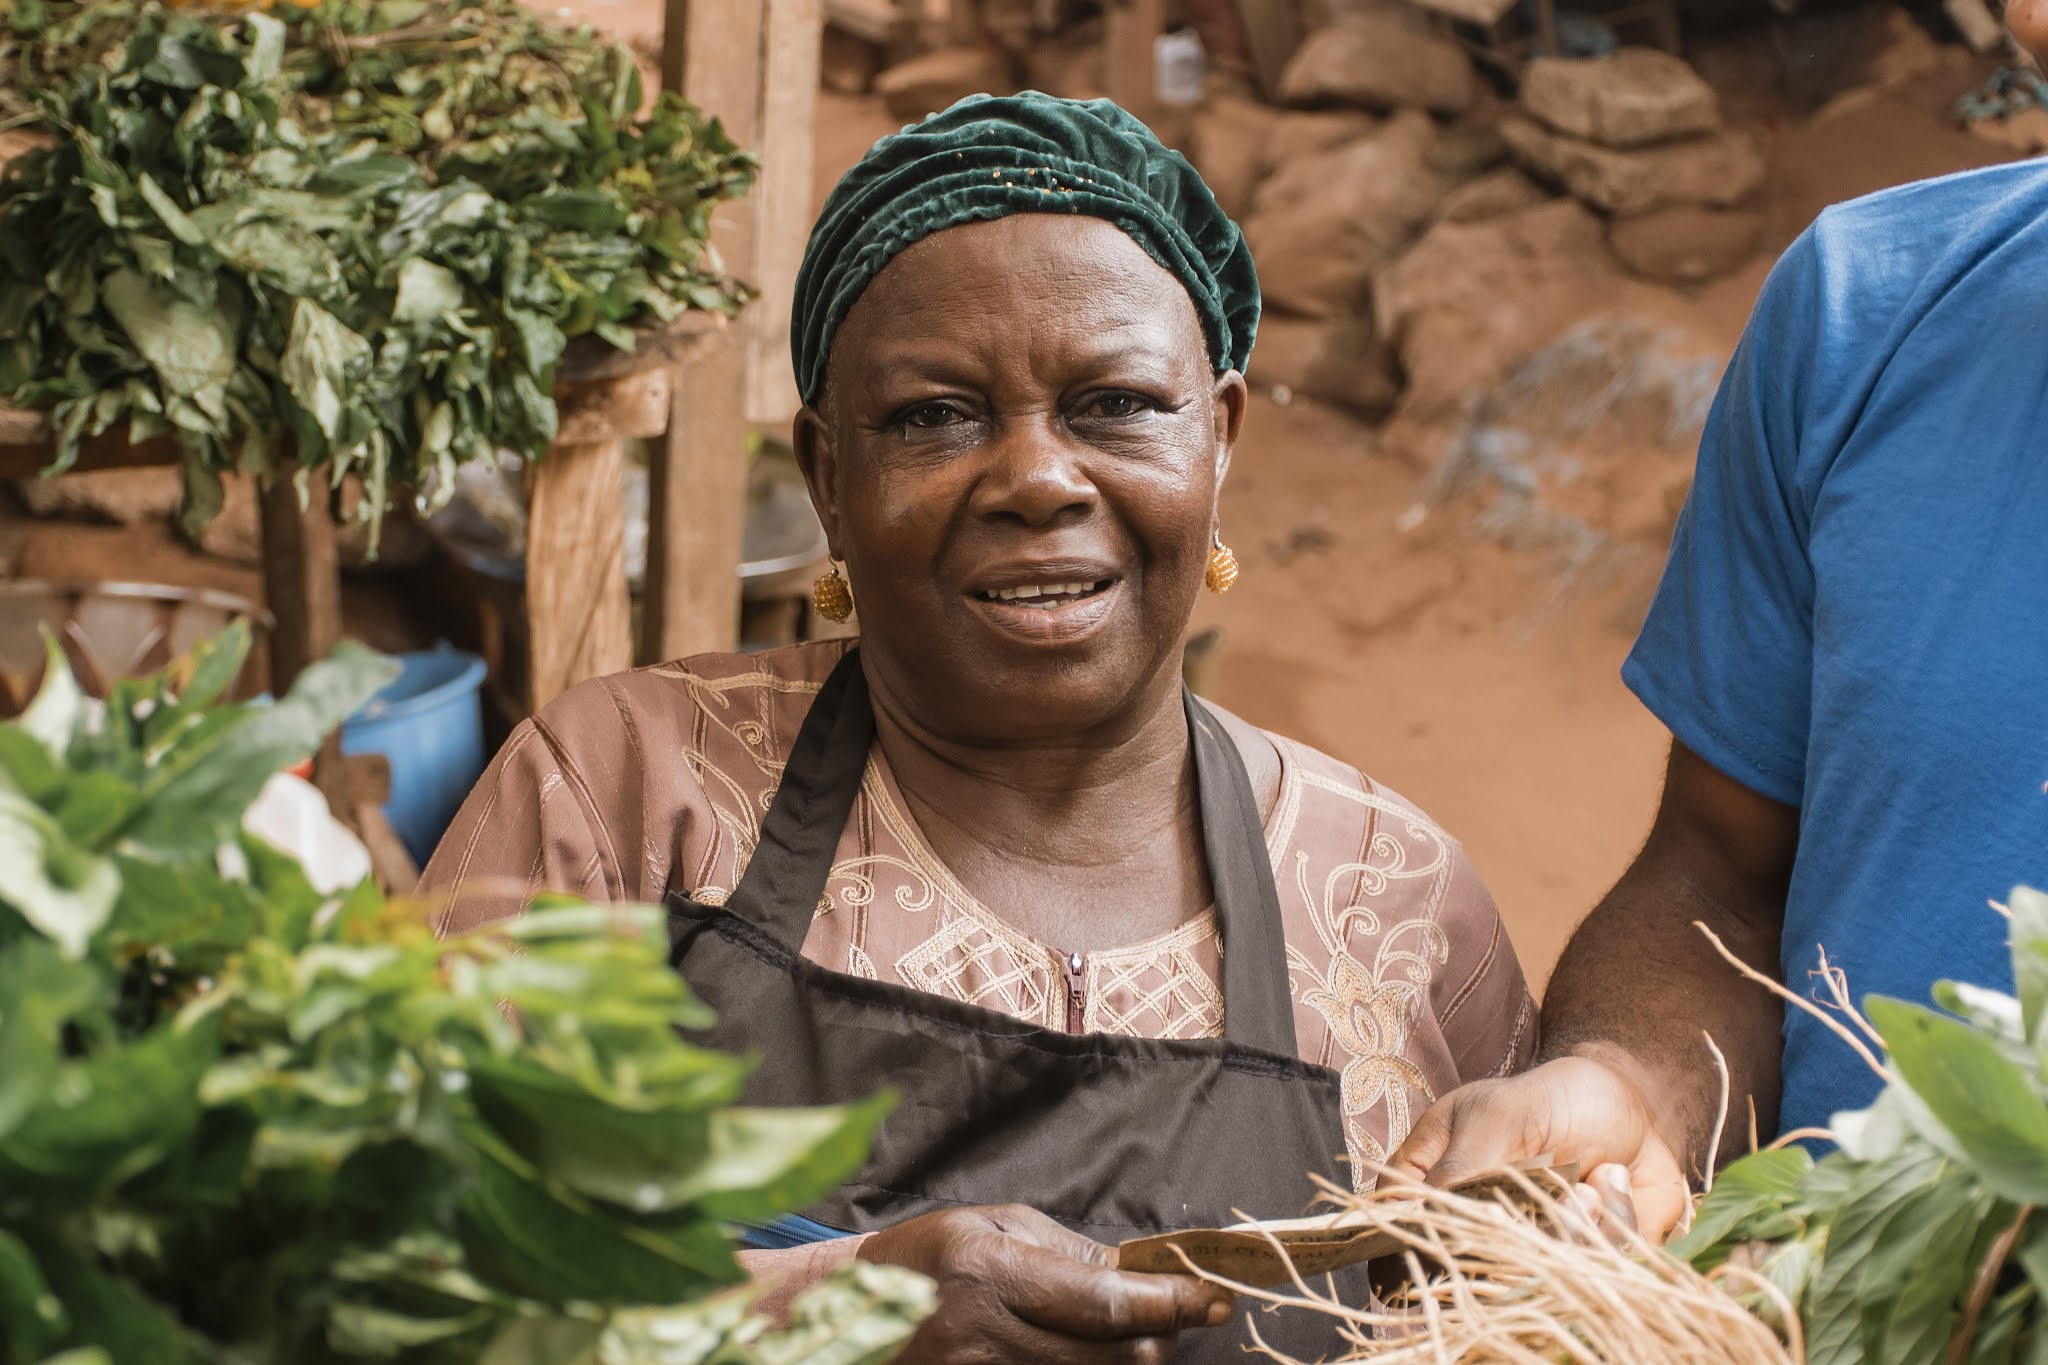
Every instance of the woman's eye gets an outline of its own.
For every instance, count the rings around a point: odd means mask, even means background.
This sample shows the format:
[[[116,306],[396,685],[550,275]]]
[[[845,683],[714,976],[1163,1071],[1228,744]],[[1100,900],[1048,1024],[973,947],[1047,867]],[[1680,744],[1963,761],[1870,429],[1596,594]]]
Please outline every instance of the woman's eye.
[[[959,420],[959,412],[949,404],[933,402],[916,405],[906,410],[897,418],[896,425],[905,430],[929,430],[943,427]]]
[[[1112,393],[1099,396],[1090,402],[1088,409],[1090,415],[1113,419],[1129,418],[1148,410],[1154,405],[1147,400],[1133,393]]]

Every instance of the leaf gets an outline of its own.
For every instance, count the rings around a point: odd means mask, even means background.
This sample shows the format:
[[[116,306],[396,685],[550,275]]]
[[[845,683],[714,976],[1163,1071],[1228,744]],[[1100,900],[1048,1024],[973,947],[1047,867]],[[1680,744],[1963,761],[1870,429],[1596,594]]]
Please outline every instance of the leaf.
[[[2025,1035],[2030,1040],[2041,1040],[2044,1008],[2048,1008],[2048,895],[2028,887],[2019,887],[2012,892],[2007,902],[2011,918],[2009,932],[2014,977],[2023,1015]]]
[[[702,1073],[689,1078],[664,1077],[669,1083],[639,1098],[595,1094],[570,1078],[523,1060],[479,1063],[470,1069],[472,1091],[479,1115],[542,1173],[583,1194],[644,1213],[675,1208],[678,1186],[686,1185],[711,1144],[708,1109],[736,1098],[750,1068],[743,1059],[697,1051]]]
[[[279,373],[295,400],[331,442],[340,443],[345,437],[344,421],[358,374],[369,366],[370,344],[310,299],[300,298],[294,306],[289,340],[280,361]]]
[[[45,670],[43,680],[36,696],[11,725],[39,742],[52,755],[63,756],[89,713],[89,702],[73,675],[68,660],[55,635],[44,626],[41,630],[45,653]]]
[[[1938,1178],[1945,1168],[1941,1158],[1922,1152],[1912,1152],[1859,1169],[1834,1210],[1820,1265],[1812,1279],[1803,1313],[1807,1320],[1807,1365],[1863,1365],[1862,1329],[1866,1304],[1854,1293],[1859,1275],[1873,1248],[1882,1242],[1891,1221],[1915,1194]]]
[[[755,1348],[763,1365],[876,1365],[894,1358],[920,1325],[937,1307],[937,1290],[929,1279],[899,1267],[855,1260],[800,1295],[792,1305],[789,1327],[760,1339]]]
[[[119,876],[110,862],[75,847],[50,815],[19,794],[0,787],[0,904],[9,905],[68,957],[80,957],[113,908],[119,889]]]
[[[158,218],[177,240],[192,246],[204,246],[207,238],[184,211],[148,174],[144,173],[137,178],[137,188],[142,198]]]
[[[282,65],[286,42],[285,25],[268,15],[260,12],[249,12],[242,17],[248,40],[248,51],[245,61],[245,80],[254,85],[266,84],[276,78]]]
[[[356,645],[343,643],[329,659],[304,670],[285,699],[268,706],[249,705],[231,710],[235,727],[219,735],[199,759],[148,791],[149,804],[121,834],[124,845],[137,853],[162,858],[189,857],[195,848],[214,849],[231,838],[242,814],[273,775],[311,754],[345,719],[397,675],[396,664]]]
[[[444,267],[422,258],[414,258],[406,261],[399,271],[396,299],[393,310],[393,321],[404,323],[431,322],[445,313],[461,308],[464,302],[461,281]]]
[[[815,1204],[859,1170],[883,1121],[896,1105],[894,1093],[886,1093],[840,1108],[768,1110],[737,1108],[721,1110],[712,1116],[710,1152],[690,1180],[672,1192],[678,1201],[690,1200],[710,1216],[733,1221],[760,1221]]]
[[[169,1022],[135,1041],[65,1065],[49,1099],[0,1140],[0,1188],[23,1207],[56,1210],[74,1209],[142,1171],[174,1149],[199,1121],[199,1080],[220,1050],[218,1022],[209,1020],[188,1028]]]
[[[1873,996],[1866,1001],[1866,1014],[1884,1040],[1894,1068],[1974,1164],[1988,1187],[2014,1203],[2048,1203],[2048,1107],[2023,1073],[2000,1050],[1997,1043],[1959,1020],[1885,997]]]
[[[478,1182],[460,1210],[460,1236],[471,1269],[489,1285],[547,1302],[675,1303],[745,1278],[721,1229],[708,1221],[688,1221],[664,1231],[635,1227],[576,1198],[541,1186],[507,1154],[498,1157],[485,1145],[477,1171]]]
[[[55,1348],[69,1324],[63,1305],[50,1291],[31,1248],[16,1235],[0,1227],[0,1343],[5,1343],[7,1360],[36,1361]]]
[[[1814,1164],[1812,1156],[1802,1147],[1793,1146],[1759,1151],[1732,1162],[1717,1175],[1713,1187],[1697,1207],[1691,1229],[1667,1248],[1675,1257],[1695,1263],[1759,1214],[1775,1212],[1797,1197],[1802,1183]]]
[[[208,412],[222,412],[226,387],[237,365],[235,335],[222,316],[170,295],[147,277],[126,269],[114,271],[100,281],[100,294],[105,306],[135,348],[156,373],[169,393],[194,399]]]
[[[49,942],[29,938],[0,950],[0,1139],[15,1129],[47,1097],[60,1072],[62,1032],[66,1024],[100,1000],[102,991],[98,974],[86,965],[66,958]]]

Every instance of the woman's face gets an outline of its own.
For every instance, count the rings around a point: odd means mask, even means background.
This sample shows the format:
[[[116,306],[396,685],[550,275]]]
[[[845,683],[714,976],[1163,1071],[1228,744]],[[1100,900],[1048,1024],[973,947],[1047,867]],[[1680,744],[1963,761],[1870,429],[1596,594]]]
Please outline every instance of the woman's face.
[[[940,231],[899,254],[867,288],[834,337],[824,398],[797,420],[797,448],[835,556],[847,564],[869,669],[919,724],[946,738],[1019,741],[1079,737],[1137,711],[1177,680],[1179,645],[1206,567],[1219,487],[1246,405],[1242,378],[1212,373],[1197,312],[1180,283],[1115,226],[1097,219],[1029,213]]]

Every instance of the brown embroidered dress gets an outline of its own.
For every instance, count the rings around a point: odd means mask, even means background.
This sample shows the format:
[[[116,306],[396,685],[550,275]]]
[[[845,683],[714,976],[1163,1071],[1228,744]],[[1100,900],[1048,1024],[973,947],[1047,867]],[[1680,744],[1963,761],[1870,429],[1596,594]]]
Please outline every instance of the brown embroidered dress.
[[[604,901],[659,901],[671,890],[718,905],[739,882],[808,705],[847,647],[834,641],[755,654],[707,656],[583,683],[517,729],[467,802],[426,870],[421,890],[449,897],[448,924],[457,928],[512,914],[537,890],[561,890]],[[1387,1155],[1430,1101],[1462,1081],[1508,1074],[1528,1064],[1536,1043],[1536,1011],[1494,905],[1459,845],[1418,810],[1350,767],[1306,747],[1225,718],[1239,749],[1267,743],[1278,757],[1278,791],[1263,812],[1266,846],[1279,892],[1300,1057],[1339,1073],[1347,1144],[1354,1172]],[[1143,942],[1071,958],[1004,925],[928,850],[878,749],[874,749],[802,953],[831,969],[993,1009],[1049,1029],[1182,1040],[1222,1033],[1221,942],[1213,910]]]

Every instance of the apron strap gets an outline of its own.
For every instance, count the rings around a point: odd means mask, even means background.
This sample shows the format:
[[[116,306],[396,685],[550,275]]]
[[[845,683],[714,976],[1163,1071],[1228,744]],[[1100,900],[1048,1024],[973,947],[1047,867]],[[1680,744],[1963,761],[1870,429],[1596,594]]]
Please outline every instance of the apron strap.
[[[765,931],[792,954],[799,953],[828,881],[836,850],[862,781],[875,730],[868,690],[857,647],[847,651],[816,695],[789,755],[770,808],[762,823],[758,845],[725,908],[731,913]]]
[[[861,785],[876,729],[858,647],[847,652],[822,686],[804,720],[761,830],[758,845],[725,908],[798,955],[829,878],[837,847]],[[1291,1058],[1298,1056],[1278,898],[1255,798],[1240,754],[1219,720],[1190,693],[1183,693],[1196,771],[1203,841],[1223,937],[1224,1038],[1235,1044]]]
[[[1222,985],[1225,1004],[1224,1037],[1234,1044],[1293,1058],[1299,1055],[1289,983],[1282,914],[1256,799],[1239,749],[1212,711],[1184,688],[1184,699],[1195,765],[1203,842],[1223,938]]]

